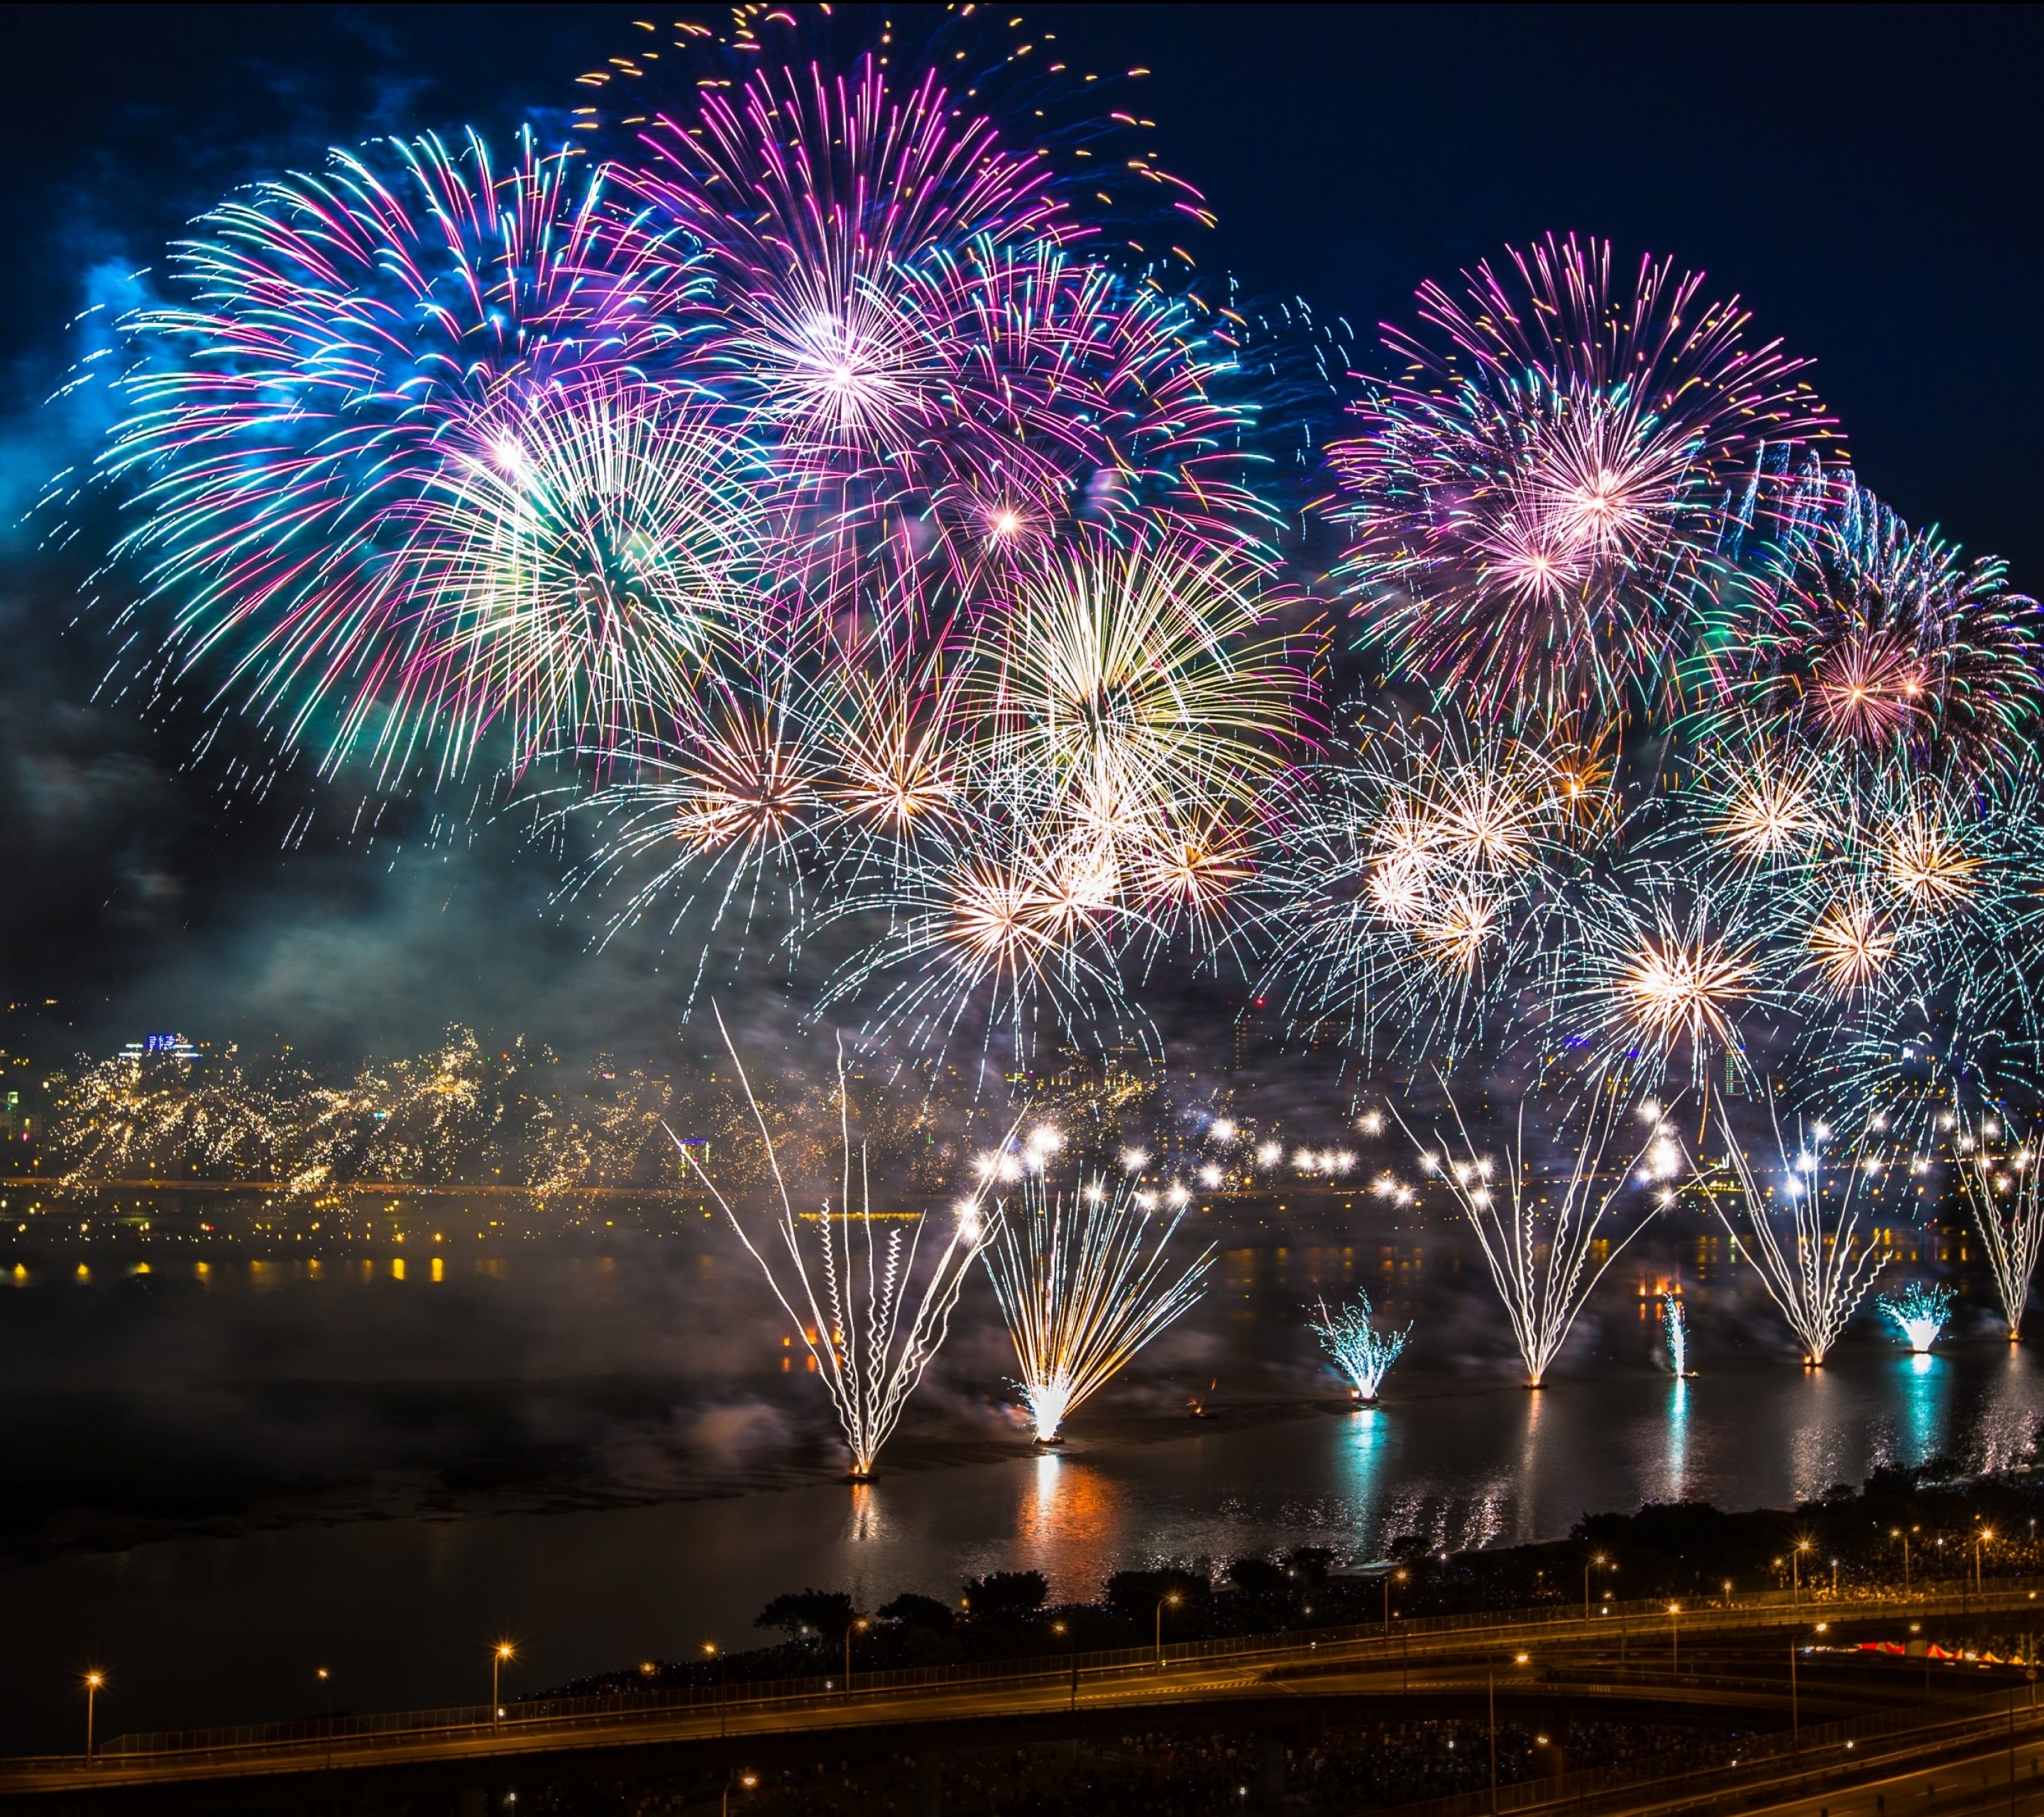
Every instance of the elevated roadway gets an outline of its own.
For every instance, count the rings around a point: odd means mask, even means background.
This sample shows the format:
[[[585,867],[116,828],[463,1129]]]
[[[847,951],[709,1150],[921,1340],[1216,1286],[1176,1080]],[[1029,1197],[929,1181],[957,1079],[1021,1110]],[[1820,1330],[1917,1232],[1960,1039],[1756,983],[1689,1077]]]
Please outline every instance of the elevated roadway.
[[[1700,1604],[1616,1604],[1591,1612],[1551,1608],[1254,1637],[1165,1648],[913,1671],[643,1696],[537,1700],[508,1705],[501,1717],[487,1706],[116,1738],[96,1754],[0,1761],[0,1800],[22,1808],[177,1810],[304,1807],[537,1778],[617,1777],[797,1750],[936,1752],[1187,1717],[1272,1729],[1298,1726],[1322,1707],[1410,1700],[1416,1713],[1467,1710],[1473,1700],[1563,1697],[1619,1713],[1680,1707],[1769,1712],[1786,1723],[1793,1696],[1802,1721],[1919,1702],[1914,1671],[1879,1673],[1841,1688],[1833,1673],[1808,1669],[1792,1689],[1789,1657],[1798,1644],[1961,1616],[2026,1619],[2038,1608],[2032,1579],[1882,1599],[1769,1596]]]

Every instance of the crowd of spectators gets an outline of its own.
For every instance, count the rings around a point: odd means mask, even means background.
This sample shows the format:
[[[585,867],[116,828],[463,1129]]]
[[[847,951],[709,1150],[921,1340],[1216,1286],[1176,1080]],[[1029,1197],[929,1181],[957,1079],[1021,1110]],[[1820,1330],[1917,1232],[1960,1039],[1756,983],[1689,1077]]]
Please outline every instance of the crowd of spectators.
[[[1089,1817],[1110,1810],[1118,1817],[1236,1817],[1256,1804],[1260,1742],[1254,1732],[1170,1731],[1127,1734],[1106,1742],[1058,1742],[959,1754],[946,1762],[943,1800],[947,1817]],[[1285,1809],[1306,1817],[1386,1808],[1482,1789],[1490,1781],[1490,1734],[1481,1721],[1435,1719],[1370,1723],[1287,1742]],[[704,1817],[723,1808],[728,1788],[732,1817],[909,1817],[916,1806],[914,1761],[895,1757],[858,1763],[821,1764],[709,1779],[660,1789],[632,1786],[521,1790],[519,1817]],[[1514,1719],[1497,1725],[1496,1773],[1501,1784],[1587,1765],[1638,1765],[1655,1777],[1719,1764],[1736,1757],[1743,1738],[1731,1730],[1572,1720],[1549,1733]]]

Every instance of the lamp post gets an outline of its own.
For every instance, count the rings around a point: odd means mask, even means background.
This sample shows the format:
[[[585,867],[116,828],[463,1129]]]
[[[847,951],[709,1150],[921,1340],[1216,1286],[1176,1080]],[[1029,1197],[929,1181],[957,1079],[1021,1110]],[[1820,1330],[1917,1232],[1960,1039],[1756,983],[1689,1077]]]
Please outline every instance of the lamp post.
[[[94,1734],[97,1691],[104,1685],[104,1674],[96,1669],[86,1671],[83,1681],[88,1694],[88,1714],[85,1756],[89,1760],[93,1757],[94,1750]]]
[[[509,1641],[499,1641],[492,1650],[492,1691],[491,1703],[493,1727],[500,1724],[503,1713],[499,1701],[501,1669],[504,1664],[515,1658],[515,1648]]]
[[[1910,1532],[1897,1527],[1891,1529],[1891,1537],[1899,1540],[1904,1550],[1904,1592],[1906,1598],[1911,1592]]]
[[[1981,1562],[1981,1548],[1984,1542],[1992,1542],[1995,1537],[1993,1529],[1977,1529],[1973,1538],[1975,1574],[1974,1588],[1977,1594],[1982,1591]]]
[[[1679,1676],[1679,1620],[1680,1604],[1677,1602],[1670,1602],[1666,1607],[1671,1619],[1671,1676]]]
[[[1792,1569],[1792,1607],[1800,1607],[1800,1559],[1801,1555],[1810,1550],[1811,1542],[1806,1538],[1798,1540],[1791,1552],[1790,1558]]]
[[[1060,1621],[1053,1623],[1052,1632],[1059,1636],[1067,1636],[1067,1650],[1070,1664],[1070,1709],[1075,1713],[1078,1683],[1078,1670],[1075,1633],[1070,1633],[1066,1623]]]
[[[316,1675],[322,1692],[323,1715],[326,1742],[325,1754],[327,1768],[330,1770],[332,1763],[332,1728],[330,1675],[328,1668],[317,1668]]]
[[[1401,1569],[1386,1573],[1383,1583],[1384,1611],[1383,1623],[1384,1631],[1388,1635],[1391,1612],[1389,1605],[1390,1589],[1393,1581],[1404,1582],[1406,1573]]]
[[[706,1658],[715,1660],[718,1668],[718,1708],[720,1738],[728,1733],[728,1700],[726,1696],[727,1677],[724,1656],[715,1642],[704,1642],[701,1647]]]
[[[722,1807],[723,1817],[728,1817],[728,1802],[731,1780],[728,1773],[723,1791]],[[740,1777],[740,1783],[744,1788],[750,1789],[756,1786],[758,1781],[756,1774],[747,1773]]]
[[[1604,1565],[1605,1558],[1600,1553],[1585,1562],[1584,1577],[1584,1613],[1586,1622],[1590,1617],[1590,1576],[1593,1568]]]
[[[866,1618],[855,1616],[848,1625],[844,1635],[844,1673],[846,1695],[849,1696],[851,1689],[851,1642],[854,1631],[864,1631],[870,1625]]]
[[[1181,1600],[1178,1592],[1171,1592],[1159,1600],[1156,1605],[1155,1614],[1155,1656],[1157,1666],[1161,1671],[1164,1659],[1162,1646],[1161,1632],[1162,1611],[1166,1605],[1176,1607]]]

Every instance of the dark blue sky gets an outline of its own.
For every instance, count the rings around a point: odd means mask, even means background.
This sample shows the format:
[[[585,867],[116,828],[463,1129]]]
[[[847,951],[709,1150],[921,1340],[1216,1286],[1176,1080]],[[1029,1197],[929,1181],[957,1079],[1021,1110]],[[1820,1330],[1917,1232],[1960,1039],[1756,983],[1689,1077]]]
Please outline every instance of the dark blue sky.
[[[1415,284],[1550,229],[1610,236],[1624,255],[1665,252],[1746,295],[1761,330],[1815,358],[1814,382],[1842,421],[1863,478],[1907,516],[2011,559],[2017,586],[2044,593],[2035,426],[2044,410],[2038,198],[2044,194],[2044,14],[2020,8],[1354,8],[1263,6],[1033,8],[1075,67],[1152,70],[1141,92],[1165,164],[1204,190],[1221,217],[1203,252],[1257,295],[1303,294],[1323,317],[1347,315],[1364,351],[1374,321],[1404,315]],[[14,536],[0,578],[0,843],[38,884],[0,905],[0,988],[105,1000],[113,1022],[328,1019],[340,1039],[382,1043],[394,1003],[424,1020],[485,1016],[506,978],[560,971],[563,999],[581,993],[578,936],[522,946],[545,883],[490,884],[482,920],[447,946],[448,907],[473,881],[396,878],[339,844],[285,857],[277,845],[290,804],[221,803],[209,778],[179,774],[182,748],[118,711],[83,705],[102,661],[92,636],[67,632],[71,596]],[[64,419],[36,406],[63,370],[66,321],[85,298],[88,275],[150,262],[183,220],[240,182],[376,133],[512,122],[582,99],[572,76],[643,37],[626,7],[15,6],[0,13],[10,151],[0,197],[0,506],[11,517],[63,447]],[[348,981],[309,999],[304,981],[355,955]],[[544,1019],[551,997],[504,1002],[505,1018]],[[636,974],[615,954],[605,977],[628,996]],[[497,962],[463,970],[476,947]]]

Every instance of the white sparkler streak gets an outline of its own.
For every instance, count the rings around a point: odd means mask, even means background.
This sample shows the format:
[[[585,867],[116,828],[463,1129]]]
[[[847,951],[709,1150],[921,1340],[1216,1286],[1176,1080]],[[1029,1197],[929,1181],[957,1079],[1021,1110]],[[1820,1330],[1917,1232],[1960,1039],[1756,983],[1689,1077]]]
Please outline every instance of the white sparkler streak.
[[[1687,1330],[1685,1308],[1681,1299],[1671,1293],[1664,1297],[1663,1308],[1664,1326],[1672,1371],[1678,1380],[1687,1377]]]
[[[1521,1101],[1502,1197],[1490,1183],[1496,1169],[1477,1151],[1452,1095],[1448,1102],[1469,1160],[1449,1165],[1439,1175],[1476,1232],[1527,1370],[1528,1387],[1538,1388],[1590,1293],[1608,1267],[1659,1208],[1653,1204],[1623,1234],[1611,1239],[1606,1256],[1591,1270],[1590,1252],[1615,1202],[1628,1185],[1642,1157],[1666,1132],[1653,1127],[1627,1164],[1604,1176],[1602,1161],[1623,1108],[1618,1082],[1600,1077],[1580,1105],[1565,1111],[1558,1137],[1581,1108],[1584,1127],[1568,1172],[1528,1165],[1524,1142],[1526,1101]],[[1613,1182],[1600,1194],[1596,1181],[1605,1176]],[[1433,1154],[1423,1151],[1423,1168]]]
[[[1785,1241],[1749,1158],[1720,1108],[1718,1120],[1743,1207],[1743,1229],[1712,1199],[1721,1222],[1761,1276],[1763,1284],[1804,1347],[1806,1361],[1819,1367],[1890,1253],[1872,1245],[1855,1248],[1858,1212],[1853,1208],[1853,1193],[1865,1173],[1859,1166],[1848,1166],[1835,1223],[1827,1226],[1823,1208],[1820,1161],[1808,1144],[1800,1144],[1792,1162],[1775,1123],[1776,1144],[1782,1158],[1782,1199],[1787,1204],[1788,1237]]]
[[[1026,1182],[1020,1212],[1004,1215],[986,1253],[989,1269],[1022,1373],[1020,1385],[1039,1443],[1057,1443],[1064,1420],[1197,1300],[1216,1250],[1211,1244],[1175,1277],[1170,1273],[1166,1248],[1181,1222],[1181,1213],[1155,1220],[1143,1200],[1155,1199],[1120,1185],[1108,1190],[1097,1177],[1072,1197],[1047,1193],[1038,1181]]]
[[[838,1061],[838,1092],[843,1159],[840,1194],[836,1207],[827,1199],[817,1221],[816,1278],[771,1136],[719,1009],[712,1006],[765,1149],[781,1211],[773,1225],[793,1279],[786,1279],[690,1150],[667,1131],[759,1267],[776,1298],[799,1332],[831,1398],[851,1457],[854,1480],[870,1479],[878,1456],[946,1337],[965,1277],[1001,1223],[997,1204],[991,1217],[983,1216],[984,1186],[961,1203],[942,1248],[924,1275],[919,1297],[912,1290],[928,1212],[896,1222],[882,1234],[876,1231],[866,1148],[859,1145],[858,1206],[852,1203],[852,1151],[842,1049]]]
[[[1378,1332],[1371,1323],[1373,1308],[1366,1293],[1358,1289],[1354,1300],[1330,1311],[1324,1300],[1316,1302],[1309,1323],[1321,1345],[1350,1383],[1355,1399],[1370,1404],[1377,1400],[1383,1378],[1405,1348],[1412,1327],[1410,1323],[1401,1331]]]
[[[1983,1140],[1961,1139],[1961,1182],[1975,1227],[1981,1235],[2003,1307],[2010,1342],[2019,1341],[2023,1315],[2044,1239],[2044,1176],[2027,1144],[2019,1145],[2012,1154],[1991,1156]]]

